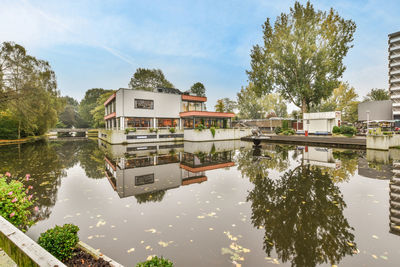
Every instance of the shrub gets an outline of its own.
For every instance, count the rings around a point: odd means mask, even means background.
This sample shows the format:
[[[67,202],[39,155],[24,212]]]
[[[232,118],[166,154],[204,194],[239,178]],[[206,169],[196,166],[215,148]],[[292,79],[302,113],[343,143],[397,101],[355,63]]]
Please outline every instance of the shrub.
[[[198,124],[195,129],[199,131],[201,131],[205,129],[204,125],[202,124]]]
[[[156,133],[158,132],[158,128],[149,128],[149,132],[151,133],[155,132],[153,133]]]
[[[295,133],[296,132],[292,129],[289,129],[282,132],[284,135],[294,135]]]
[[[348,126],[344,126],[344,125],[340,127],[340,133],[347,136],[352,136],[356,134],[356,128],[354,127]]]
[[[57,225],[53,228],[49,229],[45,232],[41,234],[38,240],[38,244],[49,252],[59,260],[64,261],[70,259],[73,255],[73,251],[76,245],[80,241],[77,232],[79,231],[79,227],[75,225],[71,224],[64,224],[62,227]]]
[[[125,134],[129,134],[129,132],[132,132],[130,131],[135,132],[136,132],[136,128],[126,128],[125,130]]]
[[[340,132],[340,128],[338,126],[334,126],[332,130],[332,133],[339,134]]]
[[[11,174],[7,172],[5,175],[0,174],[0,215],[6,219],[11,223],[23,231],[25,231],[30,226],[34,224],[33,220],[29,219],[31,214],[30,209],[33,205],[33,199],[32,201],[33,194],[29,195],[29,190],[34,188],[30,186],[26,188],[21,181],[13,180],[8,183],[6,177],[11,177]],[[25,179],[29,180],[30,176],[31,175],[27,174]]]
[[[149,132],[152,133],[154,130],[154,128],[149,128]]]
[[[175,133],[176,131],[175,127],[171,127],[170,129],[169,127],[169,132],[171,133]]]
[[[164,258],[163,257],[159,258],[156,256],[155,256],[150,259],[144,262],[137,263],[136,266],[137,267],[173,267],[173,263],[169,260]]]
[[[277,134],[277,135],[281,133],[282,132],[282,128],[280,127],[276,127],[274,130],[275,134]]]
[[[391,131],[386,131],[382,132],[383,134],[384,135],[392,136],[393,134],[393,132]]]
[[[215,133],[216,131],[214,127],[211,127],[210,130],[213,137],[215,137]]]

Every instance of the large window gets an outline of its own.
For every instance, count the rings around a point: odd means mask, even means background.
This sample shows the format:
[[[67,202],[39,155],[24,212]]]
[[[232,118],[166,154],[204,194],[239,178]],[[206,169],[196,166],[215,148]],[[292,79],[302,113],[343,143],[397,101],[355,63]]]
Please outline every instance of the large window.
[[[203,106],[204,104],[200,102],[194,102],[182,101],[182,112],[195,111],[202,111],[204,110]]]
[[[152,119],[150,118],[135,118],[129,117],[131,118],[125,118],[126,126],[126,127],[133,128],[131,127],[138,128],[145,128],[152,127]]]
[[[152,100],[139,99],[135,99],[134,102],[134,107],[137,109],[154,109],[154,101]]]
[[[179,125],[179,119],[171,118],[160,118],[158,119],[157,120],[157,127],[161,128],[164,127],[178,127]]]

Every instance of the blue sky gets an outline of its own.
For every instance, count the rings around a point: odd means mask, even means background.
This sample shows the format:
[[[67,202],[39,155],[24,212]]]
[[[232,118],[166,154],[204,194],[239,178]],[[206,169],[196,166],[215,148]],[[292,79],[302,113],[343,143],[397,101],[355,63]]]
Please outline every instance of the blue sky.
[[[211,111],[217,99],[224,97],[236,98],[236,93],[247,84],[246,70],[250,61],[249,53],[253,45],[260,42],[262,37],[261,26],[268,16],[273,20],[282,12],[288,12],[294,1],[277,0],[271,1],[172,1],[118,1],[56,1],[0,0],[0,41],[14,41],[25,46],[30,54],[50,62],[57,75],[58,85],[62,95],[69,95],[80,100],[87,89],[98,87],[112,89],[126,87],[132,75],[138,67],[162,69],[167,78],[178,88],[184,90],[189,89],[192,84],[199,81],[205,84],[209,100],[208,107]],[[355,87],[359,95],[363,96],[372,88],[388,88],[387,34],[400,30],[400,1],[391,0],[350,1],[338,0],[336,1],[312,1],[315,7],[322,10],[328,10],[331,6],[344,17],[355,21],[357,25],[354,44],[345,60],[347,67],[343,79]]]

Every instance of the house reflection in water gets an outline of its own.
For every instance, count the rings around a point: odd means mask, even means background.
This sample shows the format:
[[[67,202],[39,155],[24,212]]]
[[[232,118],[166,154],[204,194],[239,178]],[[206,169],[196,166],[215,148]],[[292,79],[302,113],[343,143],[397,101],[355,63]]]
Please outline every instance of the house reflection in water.
[[[341,166],[341,162],[339,159],[335,159],[333,155],[333,149],[331,148],[319,147],[315,147],[305,146],[303,150],[303,155],[304,163],[307,164],[314,166],[331,168],[335,169],[339,169]]]
[[[139,202],[150,201],[160,201],[167,190],[195,183],[201,183],[207,181],[206,171],[222,168],[234,166],[233,157],[233,151],[238,143],[238,141],[225,141],[227,142],[209,143],[205,143],[201,145],[189,143],[168,143],[146,144],[135,144],[124,146],[109,145],[102,143],[100,145],[110,152],[105,158],[105,165],[106,173],[111,185],[118,194],[120,198],[135,196]]]

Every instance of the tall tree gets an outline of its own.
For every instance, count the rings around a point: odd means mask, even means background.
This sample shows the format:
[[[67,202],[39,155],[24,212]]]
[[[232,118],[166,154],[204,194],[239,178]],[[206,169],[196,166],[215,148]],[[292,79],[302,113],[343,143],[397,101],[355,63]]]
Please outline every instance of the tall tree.
[[[222,101],[223,99],[224,107],[224,111],[222,112],[226,112],[233,113],[237,106],[237,105],[236,101],[232,100],[228,98],[223,98]]]
[[[383,89],[379,89],[375,88],[376,89],[371,89],[371,91],[366,95],[368,96],[364,97],[364,101],[375,101],[388,100],[390,99],[390,95],[388,90]]]
[[[337,12],[332,9],[328,12],[316,11],[310,1],[304,6],[296,1],[289,14],[283,13],[277,17],[273,28],[268,17],[263,26],[263,36],[264,42],[263,46],[255,45],[251,52],[251,70],[247,72],[250,81],[254,83],[258,95],[275,91],[282,95],[285,99],[293,103],[305,112],[312,106],[319,104],[321,100],[329,97],[334,89],[338,87],[340,78],[345,70],[343,60],[351,46],[356,26],[353,21],[341,18]]]
[[[78,112],[79,104],[74,98],[68,96],[62,97],[61,98],[64,103],[64,108],[60,113],[58,117],[59,122],[65,127],[69,128],[73,127],[77,127],[78,122],[79,120],[78,116],[79,116]]]
[[[218,112],[224,112],[225,108],[225,105],[223,99],[218,99],[216,104],[215,107],[215,111]]]
[[[198,96],[206,97],[204,96],[206,96],[205,92],[206,90],[204,85],[200,82],[196,82],[196,83],[192,85],[190,90],[191,92],[192,93]]]
[[[329,111],[342,111],[342,120],[345,121],[355,123],[358,119],[358,107],[359,101],[357,101],[358,95],[355,91],[354,87],[350,87],[348,83],[341,83],[338,88],[335,88],[331,97],[321,103],[320,107],[315,110],[324,112]]]
[[[130,89],[142,90],[153,91],[157,89],[158,87],[162,87],[173,88],[174,86],[173,84],[166,79],[163,73],[160,69],[154,69],[138,68],[131,79],[128,85]]]
[[[105,124],[104,117],[105,111],[104,102],[115,92],[111,91],[110,92],[106,92],[98,97],[96,103],[96,107],[91,110],[90,113],[92,114],[93,118],[93,127],[98,128],[104,128]]]
[[[81,102],[80,101],[79,109],[79,113],[80,117],[82,120],[80,123],[79,127],[94,127],[95,122],[94,121],[93,114],[90,112],[97,107],[97,99],[102,95],[107,92],[114,92],[111,90],[107,90],[100,88],[94,88],[86,91],[85,96]]]
[[[43,134],[56,124],[58,113],[62,108],[62,101],[60,101],[55,74],[48,62],[36,58],[28,54],[23,46],[10,42],[5,42],[0,45],[0,103],[3,109],[12,114],[12,119],[17,122],[17,135],[19,139],[21,136]]]

